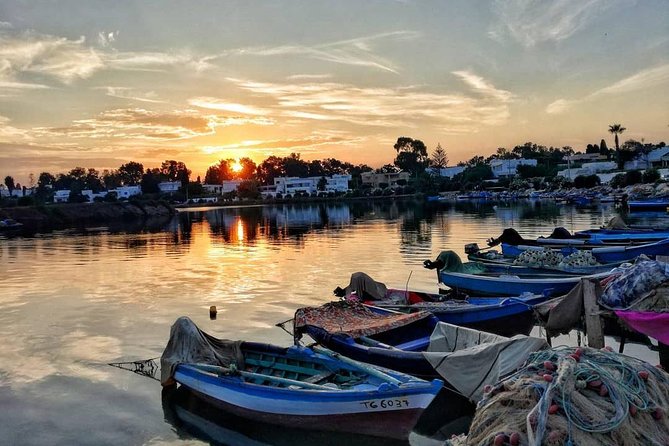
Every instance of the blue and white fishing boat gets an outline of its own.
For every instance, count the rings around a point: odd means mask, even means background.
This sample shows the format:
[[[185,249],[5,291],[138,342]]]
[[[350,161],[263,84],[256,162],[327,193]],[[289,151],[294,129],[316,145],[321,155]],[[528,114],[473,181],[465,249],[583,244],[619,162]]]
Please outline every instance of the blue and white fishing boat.
[[[512,276],[501,274],[481,275],[444,271],[438,271],[438,278],[440,283],[454,290],[478,296],[518,296],[525,293],[553,296],[567,293],[583,278],[589,278],[600,280],[608,276],[609,272],[586,276],[549,276],[537,277],[532,275],[528,276]]]
[[[169,342],[161,358],[163,385],[179,383],[207,401],[236,415],[273,424],[316,430],[337,431],[391,438],[406,439],[423,411],[444,385],[440,380],[426,381],[404,374],[362,364],[323,349],[318,351],[298,346],[286,348],[260,343],[221,340],[202,332],[187,318],[180,318],[173,324]]]
[[[415,314],[414,319],[406,319],[408,315],[347,302],[335,302],[319,307],[309,307],[298,309],[293,320],[293,331],[298,340],[305,333],[321,344],[354,359],[427,378],[438,376],[445,380],[449,398],[457,405],[462,403],[459,397],[463,395],[476,402],[482,388],[491,378],[490,374],[502,375],[513,372],[518,365],[522,364],[529,353],[545,346],[545,340],[518,335],[510,338],[441,322],[437,322],[425,312]]]
[[[658,255],[669,255],[669,238],[650,243],[637,245],[603,246],[589,249],[592,254],[597,261],[604,264],[611,263],[630,261],[641,255],[645,255],[652,258]],[[540,250],[544,248],[540,246],[513,245],[502,243],[502,252],[504,256],[511,257],[516,257],[526,250]],[[560,247],[560,252],[565,256],[586,248],[574,246]]]
[[[548,298],[543,295],[526,294],[514,297],[479,297],[451,298],[447,295],[428,293],[410,290],[388,289],[386,299],[380,300],[364,301],[372,310],[382,312],[389,309],[404,312],[427,311],[435,317],[427,319],[433,322],[430,331],[438,321],[475,329],[504,336],[512,336],[518,334],[528,335],[533,327],[535,322],[531,306],[544,302]]]
[[[650,199],[641,199],[628,201],[628,205],[630,212],[641,211],[648,211],[659,210],[666,211],[669,206],[669,198],[652,198]]]

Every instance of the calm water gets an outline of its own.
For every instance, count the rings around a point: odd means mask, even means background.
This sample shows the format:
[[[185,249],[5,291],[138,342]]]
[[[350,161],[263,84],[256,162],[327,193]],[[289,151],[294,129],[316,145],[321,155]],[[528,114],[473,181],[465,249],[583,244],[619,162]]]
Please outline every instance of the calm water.
[[[576,230],[603,225],[616,211],[611,207],[580,209],[544,203],[493,206],[468,204],[427,206],[421,204],[391,202],[371,204],[329,204],[189,210],[168,221],[156,221],[143,228],[105,227],[57,232],[29,237],[0,238],[0,444],[193,444],[215,442],[227,444],[294,444],[297,436],[308,443],[346,444],[354,441],[329,435],[301,434],[267,427],[245,426],[236,420],[224,420],[222,426],[162,399],[160,385],[150,379],[104,365],[108,362],[136,360],[159,356],[168,338],[170,325],[179,316],[188,315],[204,330],[221,337],[290,344],[292,338],[273,324],[291,318],[298,306],[322,304],[332,299],[331,289],[346,284],[351,273],[361,270],[393,287],[409,287],[436,292],[435,272],[422,269],[422,260],[435,257],[441,250],[452,249],[463,255],[463,243],[476,242],[483,246],[488,237],[498,235],[504,227],[513,226],[526,236],[547,234],[554,225]],[[626,352],[657,363],[657,354],[639,346],[631,346]],[[209,320],[208,306],[218,306],[218,320]],[[413,444],[430,444],[425,439],[415,438]],[[574,343],[574,336],[559,340]]]

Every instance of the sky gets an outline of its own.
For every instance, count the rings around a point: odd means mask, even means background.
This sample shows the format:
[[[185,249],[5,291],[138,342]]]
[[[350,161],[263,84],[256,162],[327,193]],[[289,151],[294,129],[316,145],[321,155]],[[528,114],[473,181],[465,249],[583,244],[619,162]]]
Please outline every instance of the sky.
[[[258,163],[270,155],[285,156],[297,151],[305,160],[330,158],[377,167],[393,162],[395,139],[404,135],[424,141],[430,152],[440,143],[453,163],[527,142],[584,150],[585,145],[606,139],[609,147],[614,145],[608,126],[618,122],[627,129],[620,140],[669,141],[669,0],[347,1],[213,1],[3,0],[0,4],[0,178],[10,175],[25,185],[30,174],[65,172],[76,166],[112,169],[132,160],[154,168],[167,158],[184,161],[196,177],[219,159],[249,157]]]

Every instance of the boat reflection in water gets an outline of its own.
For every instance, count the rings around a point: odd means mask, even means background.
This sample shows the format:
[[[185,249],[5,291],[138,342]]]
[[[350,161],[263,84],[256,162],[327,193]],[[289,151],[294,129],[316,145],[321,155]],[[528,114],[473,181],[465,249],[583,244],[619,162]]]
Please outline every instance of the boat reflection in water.
[[[165,420],[174,427],[178,436],[183,439],[198,439],[213,445],[250,446],[329,446],[354,445],[367,446],[434,445],[435,441],[442,442],[453,434],[464,432],[471,421],[475,406],[464,398],[460,399],[447,392],[440,392],[433,402],[424,413],[408,441],[332,432],[324,432],[295,428],[291,428],[253,421],[236,416],[204,401],[183,386],[177,388],[162,388],[162,404]]]

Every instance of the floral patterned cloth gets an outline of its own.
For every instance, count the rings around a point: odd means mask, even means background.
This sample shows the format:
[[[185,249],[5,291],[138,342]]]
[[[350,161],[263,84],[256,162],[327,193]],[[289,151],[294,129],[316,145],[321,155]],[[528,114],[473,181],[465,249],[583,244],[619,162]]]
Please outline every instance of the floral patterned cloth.
[[[339,301],[325,304],[319,307],[308,307],[297,309],[293,321],[294,334],[298,335],[304,332],[307,326],[315,326],[332,333],[344,333],[356,338],[362,336],[368,336],[402,326],[427,317],[429,313],[424,311],[408,314],[380,314],[372,311],[360,303]]]

